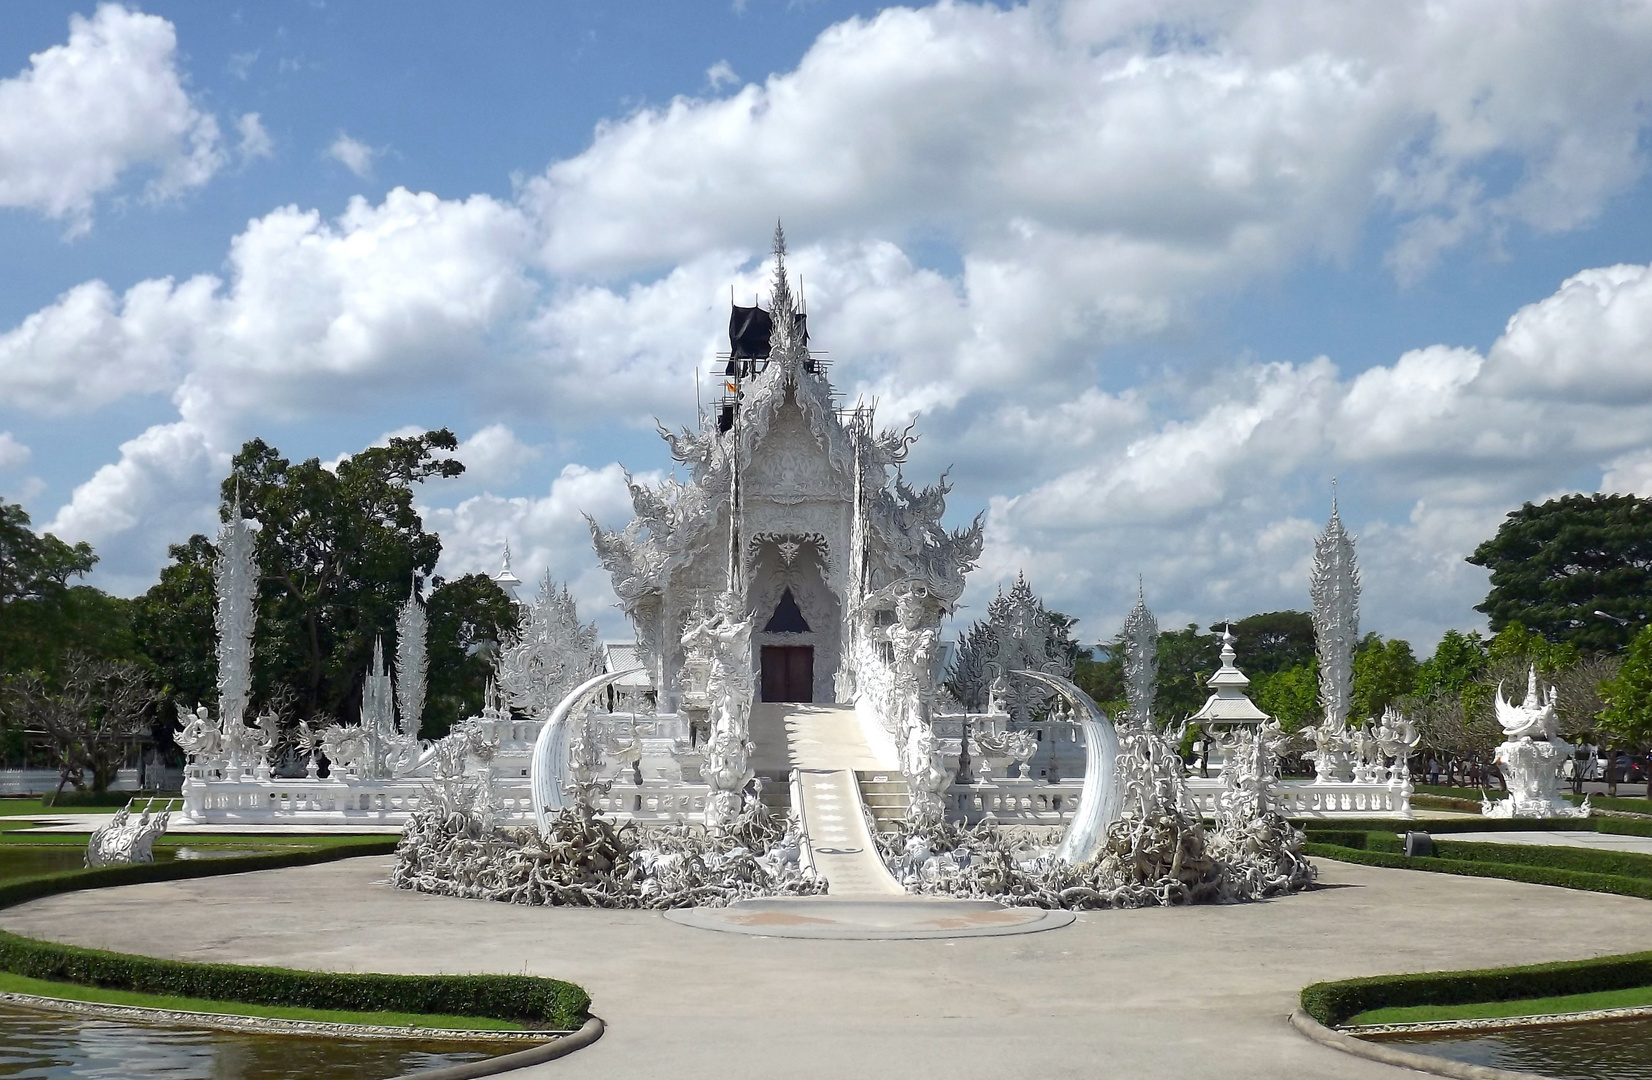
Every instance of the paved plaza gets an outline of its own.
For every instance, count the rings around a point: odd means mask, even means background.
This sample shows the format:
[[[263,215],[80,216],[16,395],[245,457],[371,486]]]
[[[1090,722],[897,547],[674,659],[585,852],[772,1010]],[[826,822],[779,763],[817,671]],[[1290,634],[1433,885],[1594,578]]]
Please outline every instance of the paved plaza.
[[[1402,1071],[1311,1044],[1284,1021],[1302,986],[1313,981],[1379,973],[1511,964],[1600,955],[1639,947],[1651,908],[1642,900],[1522,884],[1317,861],[1327,888],[1258,905],[1081,913],[1068,927],[1016,937],[891,941],[791,940],[715,932],[679,925],[654,912],[527,908],[398,892],[384,885],[389,859],[362,858],[311,867],[66,894],[0,913],[4,929],[85,945],[188,959],[358,971],[519,972],[569,978],[588,988],[609,1032],[592,1048],[517,1076],[652,1080],[742,1077],[1058,1078],[1137,1077],[1311,1078],[1403,1076]],[[1505,934],[1499,927],[1541,927],[1541,933]]]

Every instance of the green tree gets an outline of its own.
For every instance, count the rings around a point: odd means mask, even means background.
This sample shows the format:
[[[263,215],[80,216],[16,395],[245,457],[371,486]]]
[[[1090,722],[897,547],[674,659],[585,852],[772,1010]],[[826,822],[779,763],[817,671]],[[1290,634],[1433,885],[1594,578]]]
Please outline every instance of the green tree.
[[[72,651],[64,657],[61,687],[51,687],[37,671],[10,677],[6,690],[7,711],[19,717],[30,729],[45,733],[60,774],[59,791],[69,782],[82,789],[89,778],[93,792],[106,791],[126,757],[128,748],[149,734],[154,696],[139,665],[126,661],[96,660]]]
[[[1253,678],[1304,666],[1315,657],[1315,640],[1311,614],[1288,610],[1250,615],[1230,625],[1232,632],[1237,638],[1238,665]],[[1213,626],[1211,630],[1216,633],[1221,627]]]
[[[1310,656],[1307,662],[1275,672],[1262,674],[1253,678],[1249,693],[1257,706],[1280,722],[1285,731],[1294,732],[1309,724],[1317,723],[1322,715],[1318,699],[1318,670],[1317,659]]]
[[[1448,629],[1429,659],[1419,664],[1413,689],[1419,697],[1431,697],[1439,695],[1455,698],[1482,676],[1487,666],[1487,648],[1479,633],[1474,631],[1465,634]]]
[[[133,656],[128,601],[87,585],[69,585],[70,580],[90,572],[98,558],[86,542],[69,545],[51,534],[35,534],[28,515],[19,505],[0,502],[0,675],[39,671],[51,687],[59,684],[63,657],[72,649],[96,658],[123,659]]]
[[[1408,642],[1402,639],[1384,640],[1374,633],[1366,635],[1355,652],[1353,676],[1352,715],[1360,719],[1379,719],[1387,705],[1415,690],[1419,665]]]
[[[414,437],[397,437],[326,467],[315,457],[294,465],[261,439],[250,440],[235,457],[232,475],[222,483],[222,516],[227,518],[238,491],[244,514],[260,521],[257,543],[261,587],[254,667],[255,695],[265,697],[284,684],[295,692],[294,720],[324,714],[351,718],[359,708],[358,691],[376,635],[384,635],[388,652],[397,606],[406,598],[411,580],[431,574],[440,554],[440,538],[427,532],[413,505],[414,485],[436,477],[454,477],[464,472],[462,463],[437,453],[456,449],[457,439],[443,428]]]
[[[499,585],[484,574],[470,574],[447,582],[438,578],[426,606],[428,621],[428,689],[420,736],[433,740],[446,734],[457,720],[481,711],[486,684],[493,671],[492,660],[503,637],[515,630],[520,615],[516,606]]]
[[[152,670],[151,680],[163,700],[161,715],[169,724],[179,703],[187,708],[216,699],[216,653],[214,611],[215,602],[213,568],[218,550],[206,536],[197,533],[184,543],[169,546],[170,563],[161,570],[158,583],[132,602],[134,639],[137,648]]]
[[[1652,614],[1652,501],[1630,495],[1574,494],[1537,505],[1529,503],[1508,515],[1493,538],[1479,545],[1467,561],[1491,570],[1491,589],[1478,610],[1488,615],[1494,633],[1517,621],[1554,643],[1571,643],[1586,653],[1605,653],[1621,648]],[[1598,609],[1615,618],[1595,616]]]
[[[1174,726],[1201,707],[1210,693],[1207,681],[1218,665],[1216,636],[1200,632],[1198,624],[1192,623],[1182,630],[1161,632],[1158,643],[1158,674],[1153,715],[1158,724]]]
[[[1652,625],[1640,631],[1632,641],[1615,676],[1600,685],[1600,690],[1605,706],[1600,718],[1601,727],[1623,743],[1643,748],[1652,743]],[[1652,800],[1652,785],[1648,785],[1648,798]]]

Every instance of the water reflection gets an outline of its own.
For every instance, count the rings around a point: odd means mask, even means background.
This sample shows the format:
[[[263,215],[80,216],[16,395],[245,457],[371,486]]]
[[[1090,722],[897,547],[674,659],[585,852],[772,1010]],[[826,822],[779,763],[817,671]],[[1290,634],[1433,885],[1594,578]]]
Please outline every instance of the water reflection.
[[[1432,1034],[1380,1039],[1407,1049],[1465,1063],[1532,1072],[1559,1080],[1652,1080],[1652,1020],[1638,1019],[1609,1022],[1509,1029],[1487,1033],[1455,1035]]]
[[[57,1080],[77,1077],[92,1080],[231,1080],[371,1080],[462,1063],[509,1051],[510,1045],[423,1044],[398,1041],[347,1041],[165,1028],[31,1012],[0,1006],[0,1077],[18,1080]]]

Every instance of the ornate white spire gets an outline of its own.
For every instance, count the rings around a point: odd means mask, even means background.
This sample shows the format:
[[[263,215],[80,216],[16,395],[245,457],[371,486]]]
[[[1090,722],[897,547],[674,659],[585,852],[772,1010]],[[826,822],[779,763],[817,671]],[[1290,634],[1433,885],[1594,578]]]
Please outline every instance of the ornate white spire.
[[[427,615],[417,596],[416,577],[398,614],[395,669],[395,693],[403,733],[416,736],[420,728],[427,689]]]
[[[522,584],[521,580],[513,573],[511,566],[511,559],[508,539],[504,545],[502,560],[502,569],[493,579],[506,594],[508,598],[520,606],[522,602],[517,590]]]
[[[1319,696],[1326,723],[1339,730],[1346,722],[1350,710],[1353,682],[1353,654],[1358,641],[1358,603],[1360,584],[1353,539],[1344,528],[1339,515],[1333,485],[1333,498],[1331,516],[1324,532],[1316,539],[1311,578],[1313,617],[1319,666]]]
[[[214,565],[216,600],[215,622],[218,638],[218,663],[219,719],[224,731],[234,733],[243,726],[250,693],[253,637],[257,614],[258,569],[255,557],[255,534],[244,519],[238,493],[229,518],[220,529],[217,558]]]
[[[775,267],[771,290],[771,361],[786,361],[798,358],[794,354],[801,343],[796,338],[796,303],[790,287],[785,261],[786,241],[782,225],[777,222],[774,238]]]
[[[362,694],[361,725],[368,737],[370,774],[374,779],[388,776],[386,757],[391,748],[396,744],[392,680],[385,668],[381,637],[375,637],[371,669],[364,679]]]
[[[1123,666],[1125,689],[1128,702],[1128,721],[1131,726],[1143,730],[1151,729],[1158,666],[1157,653],[1158,625],[1155,618],[1145,605],[1144,592],[1139,582],[1137,603],[1124,622],[1122,630]]]

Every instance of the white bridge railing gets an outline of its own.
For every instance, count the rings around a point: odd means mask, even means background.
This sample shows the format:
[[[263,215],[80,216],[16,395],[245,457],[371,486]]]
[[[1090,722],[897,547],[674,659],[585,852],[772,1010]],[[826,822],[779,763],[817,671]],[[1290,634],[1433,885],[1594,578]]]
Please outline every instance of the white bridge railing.
[[[1070,820],[1078,807],[1083,780],[1076,778],[1052,782],[1009,777],[965,785],[954,784],[946,793],[950,817],[973,824],[990,815],[1001,822],[1054,824]],[[1412,785],[1407,781],[1381,782],[1318,782],[1312,778],[1283,778],[1275,787],[1278,813],[1291,818],[1356,817],[1410,817]],[[1187,778],[1188,790],[1203,816],[1214,816],[1222,789],[1220,776]]]

